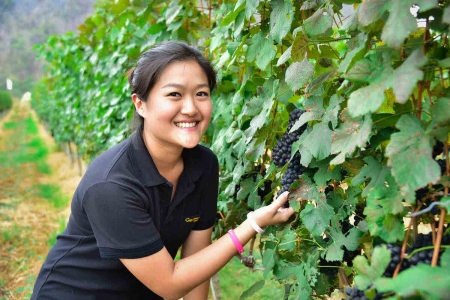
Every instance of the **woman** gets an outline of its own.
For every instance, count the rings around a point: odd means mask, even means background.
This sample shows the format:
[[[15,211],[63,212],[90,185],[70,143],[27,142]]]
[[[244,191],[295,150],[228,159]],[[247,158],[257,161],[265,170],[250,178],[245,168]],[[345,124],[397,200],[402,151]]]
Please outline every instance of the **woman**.
[[[218,271],[263,227],[284,222],[294,213],[292,209],[281,208],[288,198],[286,192],[270,205],[256,210],[241,225],[211,244],[211,235],[216,213],[218,186],[218,162],[216,157],[208,148],[198,145],[210,122],[212,110],[210,94],[216,83],[214,69],[198,50],[182,42],[165,42],[144,53],[129,77],[134,105],[142,124],[130,138],[106,151],[92,162],[74,194],[71,206],[71,215],[66,229],[49,253],[35,284],[32,299],[162,299],[206,299],[208,292],[208,279]],[[174,258],[181,246],[181,260],[174,262]]]

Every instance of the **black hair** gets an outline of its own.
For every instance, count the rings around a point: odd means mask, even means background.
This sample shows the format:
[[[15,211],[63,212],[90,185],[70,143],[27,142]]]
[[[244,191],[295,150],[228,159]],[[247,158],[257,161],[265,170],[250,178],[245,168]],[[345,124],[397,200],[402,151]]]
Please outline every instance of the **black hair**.
[[[129,72],[128,79],[131,88],[132,94],[136,94],[141,101],[146,102],[149,94],[151,90],[156,83],[164,69],[170,64],[174,62],[194,60],[198,63],[205,73],[208,80],[209,87],[212,92],[216,85],[216,73],[209,60],[205,58],[199,50],[181,41],[167,41],[159,44],[148,50],[141,55],[135,67]],[[143,126],[144,119],[135,110],[134,115],[134,128],[138,128],[138,126]]]

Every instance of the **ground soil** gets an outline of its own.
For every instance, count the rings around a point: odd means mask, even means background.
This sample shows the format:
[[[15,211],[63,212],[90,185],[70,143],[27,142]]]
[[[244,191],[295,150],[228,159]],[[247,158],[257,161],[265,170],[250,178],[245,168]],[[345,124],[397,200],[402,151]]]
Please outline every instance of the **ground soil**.
[[[60,229],[61,220],[67,220],[70,213],[70,200],[65,208],[57,209],[46,200],[37,196],[35,188],[36,184],[50,184],[59,185],[66,197],[71,198],[76,187],[81,179],[77,167],[72,163],[70,158],[56,146],[54,141],[42,125],[39,125],[39,135],[45,142],[50,152],[47,158],[47,162],[53,172],[49,175],[39,173],[34,163],[28,163],[16,165],[8,165],[0,164],[0,225],[1,235],[0,256],[0,299],[29,299],[30,293],[37,275],[50,247],[48,243],[49,237]],[[22,122],[31,114],[34,120],[38,121],[37,116],[27,103],[19,103],[6,115],[0,121],[0,152],[18,151],[17,147],[18,143],[13,130],[7,130],[3,128],[4,122]]]

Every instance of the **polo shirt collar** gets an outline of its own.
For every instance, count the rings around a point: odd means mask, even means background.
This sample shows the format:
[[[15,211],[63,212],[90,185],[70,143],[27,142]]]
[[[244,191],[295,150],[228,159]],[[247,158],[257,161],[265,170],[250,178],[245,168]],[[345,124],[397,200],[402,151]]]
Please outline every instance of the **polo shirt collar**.
[[[142,181],[145,186],[155,186],[168,182],[159,172],[151,156],[146,147],[143,137],[143,126],[140,126],[133,134],[131,137],[131,144],[132,156],[134,160],[134,164],[139,172],[138,176]],[[186,174],[190,182],[192,183],[198,180],[202,173],[200,167],[196,166],[192,154],[193,149],[189,149],[185,148],[182,153],[184,164],[184,169],[181,175]]]

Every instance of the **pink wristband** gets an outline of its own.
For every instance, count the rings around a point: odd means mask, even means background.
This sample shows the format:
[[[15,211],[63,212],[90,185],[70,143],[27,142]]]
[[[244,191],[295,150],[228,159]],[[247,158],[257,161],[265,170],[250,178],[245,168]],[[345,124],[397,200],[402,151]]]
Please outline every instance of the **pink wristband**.
[[[244,251],[242,244],[241,244],[233,230],[234,229],[230,229],[228,232],[229,235],[233,242],[239,253],[240,254],[242,254]]]

